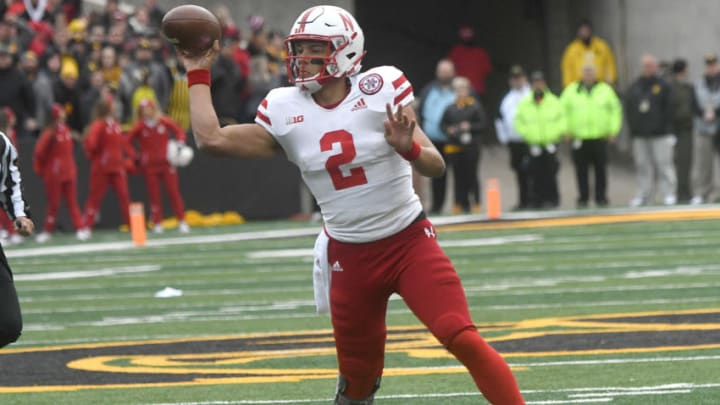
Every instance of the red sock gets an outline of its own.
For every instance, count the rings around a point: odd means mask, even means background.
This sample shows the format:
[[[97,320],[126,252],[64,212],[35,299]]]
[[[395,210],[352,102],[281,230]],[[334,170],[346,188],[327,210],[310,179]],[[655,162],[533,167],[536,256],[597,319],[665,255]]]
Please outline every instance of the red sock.
[[[480,391],[492,405],[521,405],[525,403],[520,392],[516,381],[509,367],[502,357],[474,330],[467,330],[462,332],[451,341],[449,349],[458,360],[466,366]]]

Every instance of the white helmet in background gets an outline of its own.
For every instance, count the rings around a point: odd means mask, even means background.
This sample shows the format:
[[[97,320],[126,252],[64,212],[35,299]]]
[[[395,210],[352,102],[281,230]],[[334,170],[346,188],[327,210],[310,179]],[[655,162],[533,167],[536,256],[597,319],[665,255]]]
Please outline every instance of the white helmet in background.
[[[340,78],[350,76],[359,72],[361,68],[361,62],[365,54],[364,47],[364,34],[353,16],[344,9],[334,6],[323,5],[309,8],[300,15],[293,25],[285,42],[288,54],[286,64],[289,80],[302,90],[312,92],[319,90],[330,78]],[[294,42],[303,41],[323,41],[329,44],[324,58],[298,56],[295,52]],[[322,68],[319,73],[311,77],[303,78],[299,75],[299,64],[304,63],[322,64]]]
[[[192,160],[194,156],[194,152],[192,148],[188,146],[183,143],[173,139],[168,140],[166,156],[168,162],[173,166],[178,167],[184,167],[188,165]]]

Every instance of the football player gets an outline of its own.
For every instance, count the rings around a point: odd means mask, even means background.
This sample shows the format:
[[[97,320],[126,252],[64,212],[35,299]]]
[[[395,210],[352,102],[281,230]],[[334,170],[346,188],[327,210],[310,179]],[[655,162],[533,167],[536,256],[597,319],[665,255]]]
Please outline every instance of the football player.
[[[255,123],[220,127],[211,101],[209,69],[219,50],[218,43],[207,54],[182,60],[188,72],[192,129],[196,142],[201,149],[215,154],[245,158],[271,157],[282,152],[299,167],[304,180],[319,204],[328,236],[327,261],[331,263],[330,310],[336,343],[339,373],[335,404],[372,404],[382,374],[386,333],[385,317],[388,299],[393,292],[402,296],[408,306],[442,344],[466,366],[483,395],[493,404],[524,404],[511,370],[501,356],[481,338],[471,319],[461,282],[452,265],[437,243],[435,229],[425,216],[420,202],[412,187],[412,167],[424,176],[439,176],[446,170],[443,159],[416,122],[416,115],[410,105],[414,98],[411,84],[400,70],[391,66],[377,67],[361,73],[361,63],[365,54],[363,32],[351,14],[335,6],[317,6],[304,11],[294,23],[286,40],[288,75],[294,87],[277,88],[269,92],[258,108]]]

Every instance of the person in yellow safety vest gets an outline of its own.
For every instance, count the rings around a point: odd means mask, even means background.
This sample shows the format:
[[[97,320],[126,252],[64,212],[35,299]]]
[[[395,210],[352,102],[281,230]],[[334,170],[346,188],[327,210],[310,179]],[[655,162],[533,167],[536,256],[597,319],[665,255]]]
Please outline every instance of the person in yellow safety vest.
[[[587,207],[590,196],[589,183],[589,169],[591,165],[594,173],[594,196],[595,202],[598,207],[608,206],[607,191],[607,176],[608,142],[613,142],[621,129],[622,119],[622,107],[620,101],[613,88],[609,85],[598,80],[596,67],[590,63],[583,67],[582,79],[567,86],[561,96],[561,101],[565,109],[568,125],[568,133],[572,140],[572,156],[575,167],[578,191],[578,197],[577,204],[579,208]]]
[[[572,83],[580,80],[582,67],[587,64],[591,64],[595,66],[597,70],[597,76],[599,80],[612,84],[616,81],[616,67],[614,54],[606,41],[593,34],[591,21],[587,20],[582,20],[578,26],[577,37],[566,48],[563,54],[561,62],[561,66],[563,82],[563,87],[566,87]]]
[[[559,167],[557,156],[557,145],[566,132],[567,124],[564,110],[559,99],[548,89],[542,72],[536,71],[531,76],[531,82],[532,92],[520,101],[517,110],[514,123],[514,127],[517,133],[523,137],[529,146],[530,152],[530,163],[529,174],[531,186],[531,203],[534,208],[557,208],[560,200],[556,177]]]

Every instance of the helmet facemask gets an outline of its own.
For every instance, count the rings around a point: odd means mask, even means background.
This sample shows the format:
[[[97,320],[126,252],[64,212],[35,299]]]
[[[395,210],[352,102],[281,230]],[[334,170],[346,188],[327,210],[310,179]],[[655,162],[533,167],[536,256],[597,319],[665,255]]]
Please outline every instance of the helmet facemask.
[[[310,35],[292,35],[285,41],[288,53],[286,64],[289,81],[297,86],[302,90],[308,91],[312,93],[320,89],[322,86],[333,78],[342,78],[356,72],[358,69],[353,67],[349,69],[342,69],[343,63],[348,66],[351,58],[343,54],[349,43],[343,36],[327,37],[321,37]],[[313,43],[322,42],[325,47],[325,51],[324,55],[314,55],[310,56],[302,55],[298,55],[296,48],[299,42],[306,42],[310,47]],[[311,76],[303,77],[302,67],[306,64],[320,66],[319,72]],[[345,56],[349,61],[341,60]],[[359,57],[358,62],[363,59]],[[350,56],[354,57],[355,53]]]

